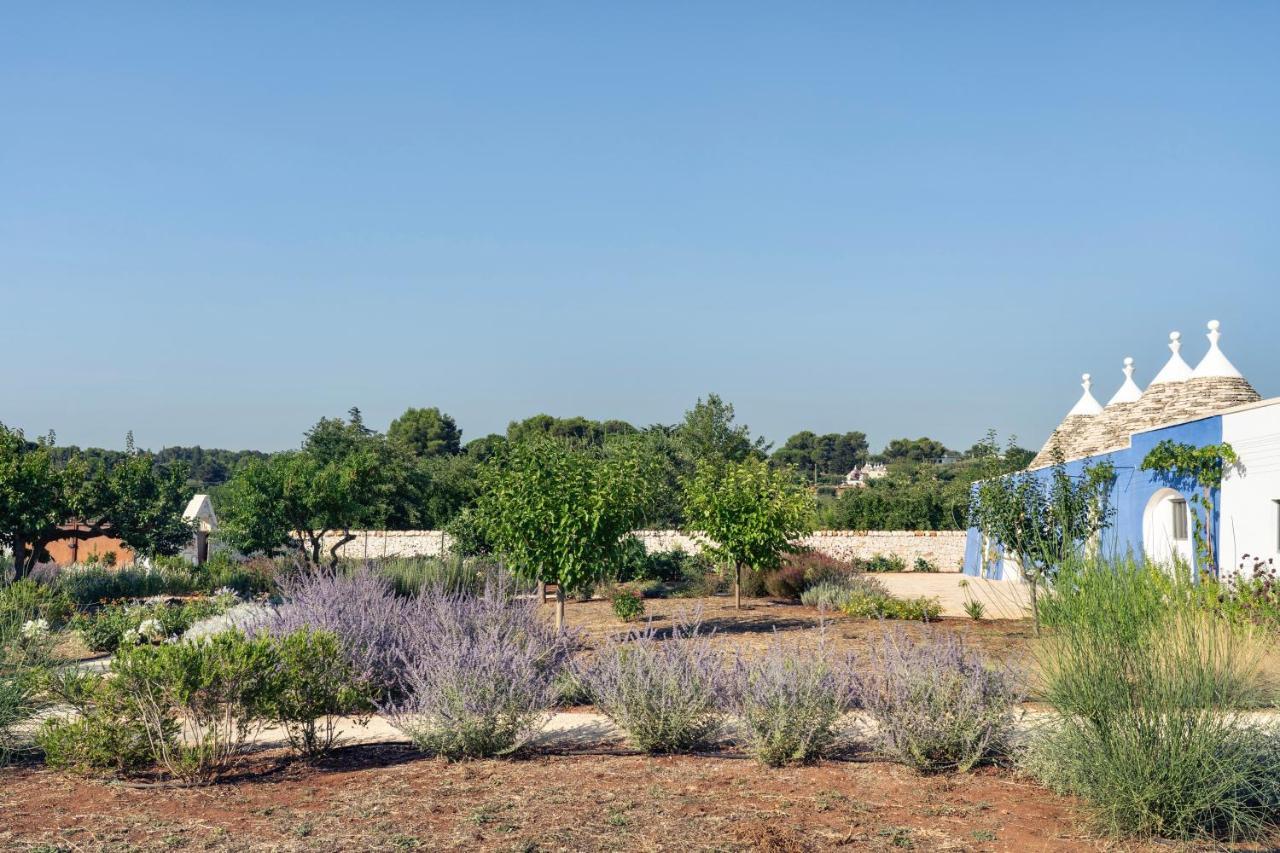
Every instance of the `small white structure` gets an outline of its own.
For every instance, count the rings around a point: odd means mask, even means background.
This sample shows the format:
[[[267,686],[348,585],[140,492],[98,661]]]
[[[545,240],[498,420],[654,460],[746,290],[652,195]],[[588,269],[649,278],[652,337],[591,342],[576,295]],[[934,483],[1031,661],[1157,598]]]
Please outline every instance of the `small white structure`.
[[[881,463],[873,463],[857,467],[848,472],[845,478],[845,486],[864,487],[868,485],[868,481],[882,478],[887,476],[887,467]]]
[[[194,559],[197,565],[202,565],[208,560],[208,551],[209,535],[217,530],[218,522],[210,497],[206,494],[196,494],[192,498],[183,512],[183,519],[192,522],[195,531],[194,546]]]

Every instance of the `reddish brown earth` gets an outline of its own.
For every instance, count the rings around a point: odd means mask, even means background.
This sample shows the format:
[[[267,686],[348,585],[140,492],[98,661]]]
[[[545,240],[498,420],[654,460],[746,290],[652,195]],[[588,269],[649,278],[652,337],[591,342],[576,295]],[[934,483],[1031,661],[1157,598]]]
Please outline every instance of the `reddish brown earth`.
[[[767,769],[733,755],[660,757],[614,754],[545,755],[521,760],[450,763],[421,757],[404,746],[349,747],[323,768],[289,762],[282,753],[259,753],[239,778],[205,788],[143,787],[81,779],[35,767],[13,767],[0,772],[0,847],[10,850],[399,850],[592,851],[701,850],[1080,850],[1149,848],[1103,840],[1084,833],[1071,803],[1005,771],[993,769],[957,776],[921,777],[900,766],[837,760],[803,768]]]

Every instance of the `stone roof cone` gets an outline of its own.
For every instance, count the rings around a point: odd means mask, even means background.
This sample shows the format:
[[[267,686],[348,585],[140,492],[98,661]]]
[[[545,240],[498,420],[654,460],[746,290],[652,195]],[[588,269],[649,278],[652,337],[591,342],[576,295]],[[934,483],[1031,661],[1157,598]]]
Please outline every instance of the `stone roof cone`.
[[[1109,400],[1101,415],[1085,425],[1077,435],[1074,450],[1080,456],[1091,455],[1124,446],[1128,443],[1129,437],[1123,428],[1131,412],[1141,398],[1142,392],[1133,379],[1134,360],[1131,356],[1123,360],[1122,372],[1125,378],[1121,386]]]
[[[1221,336],[1219,320],[1211,320],[1207,325],[1210,345],[1209,350],[1194,370],[1187,384],[1188,407],[1194,412],[1192,417],[1212,414],[1239,405],[1255,402],[1262,398],[1227,358],[1220,348],[1219,343]]]
[[[1183,419],[1187,407],[1183,392],[1187,381],[1191,378],[1192,370],[1180,354],[1181,344],[1181,332],[1170,332],[1169,341],[1170,357],[1137,402],[1117,420],[1116,429],[1127,438],[1135,432]]]
[[[1082,435],[1088,434],[1089,427],[1103,411],[1102,406],[1091,393],[1091,375],[1087,373],[1082,375],[1083,395],[1051,435],[1029,466],[1031,469],[1053,464],[1056,450],[1065,459],[1070,459],[1080,455],[1076,450]]]

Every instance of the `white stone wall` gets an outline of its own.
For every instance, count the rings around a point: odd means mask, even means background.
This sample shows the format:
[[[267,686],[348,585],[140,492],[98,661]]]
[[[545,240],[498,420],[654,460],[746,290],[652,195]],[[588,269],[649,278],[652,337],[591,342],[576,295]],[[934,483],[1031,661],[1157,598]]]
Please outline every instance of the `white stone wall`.
[[[902,558],[910,570],[917,558],[925,558],[943,572],[958,572],[962,568],[966,535],[965,531],[820,531],[801,540],[800,544],[838,560],[868,559],[877,555],[893,555]],[[340,556],[354,559],[411,556],[439,556],[448,550],[448,538],[444,531],[355,531],[356,538],[338,551]],[[643,530],[635,533],[649,552],[680,550],[697,554],[702,549],[698,539],[681,531],[669,530]],[[340,538],[336,534],[325,537],[326,549]]]
[[[1239,456],[1240,464],[1226,473],[1221,487],[1219,525],[1219,555],[1220,571],[1224,577],[1236,572],[1247,553],[1249,569],[1255,559],[1272,559],[1280,563],[1280,402],[1224,415],[1222,419],[1223,440],[1230,444]]]

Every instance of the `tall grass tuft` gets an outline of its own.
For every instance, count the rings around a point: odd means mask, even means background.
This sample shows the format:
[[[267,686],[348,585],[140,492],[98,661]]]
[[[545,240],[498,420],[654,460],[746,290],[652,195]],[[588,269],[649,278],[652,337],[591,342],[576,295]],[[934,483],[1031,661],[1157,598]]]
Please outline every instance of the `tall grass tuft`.
[[[1257,630],[1218,611],[1185,572],[1165,572],[1159,566],[1129,559],[1068,564],[1041,600],[1041,617],[1049,632],[1036,650],[1041,693],[1057,714],[1031,741],[1024,760],[1029,770],[1054,789],[1083,797],[1101,828],[1112,833],[1191,839],[1215,838],[1236,840],[1258,837],[1274,822],[1280,801],[1280,757],[1275,734],[1250,719],[1246,713],[1268,699],[1261,668],[1263,646]]]

